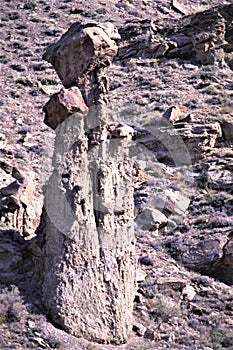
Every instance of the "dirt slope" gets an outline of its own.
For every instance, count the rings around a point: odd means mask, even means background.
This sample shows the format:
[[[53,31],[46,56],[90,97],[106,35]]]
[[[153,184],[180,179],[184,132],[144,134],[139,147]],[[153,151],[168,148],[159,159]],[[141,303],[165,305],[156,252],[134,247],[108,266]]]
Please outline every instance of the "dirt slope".
[[[170,51],[175,48],[173,35],[190,23],[190,17],[186,17],[169,1],[134,0],[130,1],[34,1],[2,0],[1,8],[0,35],[1,51],[0,55],[1,85],[0,105],[1,109],[0,157],[23,168],[34,172],[37,191],[34,201],[40,214],[43,199],[41,185],[46,177],[44,157],[55,134],[44,124],[42,108],[51,94],[62,88],[59,79],[50,65],[41,59],[47,46],[58,39],[74,21],[113,21],[123,38],[119,42],[119,54],[110,70],[110,103],[117,109],[125,108],[120,119],[136,128],[142,127],[153,132],[154,124],[168,108],[174,105],[182,106],[186,114],[190,114],[195,130],[189,133],[189,122],[180,127],[181,133],[187,132],[187,141],[196,133],[201,141],[200,129],[208,142],[216,130],[207,126],[219,123],[221,131],[214,146],[208,150],[195,148],[196,159],[191,161],[190,174],[192,181],[188,188],[191,202],[184,214],[176,213],[175,218],[170,217],[172,230],[137,230],[137,247],[139,262],[138,292],[135,298],[135,323],[129,344],[118,347],[93,344],[71,336],[53,326],[44,316],[39,302],[29,300],[25,293],[19,294],[16,288],[3,289],[0,298],[0,349],[7,349],[119,349],[233,349],[233,304],[232,219],[233,187],[232,170],[233,159],[232,140],[232,72],[230,48],[224,50],[224,64],[214,63],[203,64],[194,56]],[[159,177],[162,173],[166,189],[173,197],[177,192],[177,168],[168,166],[166,156],[164,161],[150,165]],[[232,3],[229,1],[180,1],[189,15],[220,5]],[[30,279],[30,272],[33,266],[24,250],[24,260],[29,264],[20,271],[20,279],[13,284],[23,286],[23,275]],[[156,192],[161,184],[155,183],[152,187],[149,182],[137,196],[140,200],[152,192]],[[14,263],[19,265],[21,248],[26,242],[15,237]],[[147,41],[154,43],[166,43],[164,53],[156,56]],[[1,232],[1,241],[8,243],[8,227],[3,225]],[[25,310],[22,297],[29,306]],[[26,287],[36,292],[27,282]],[[193,23],[191,28],[201,27],[200,22],[196,27]],[[152,31],[155,38],[151,42]],[[2,279],[0,283],[4,285],[6,281]]]

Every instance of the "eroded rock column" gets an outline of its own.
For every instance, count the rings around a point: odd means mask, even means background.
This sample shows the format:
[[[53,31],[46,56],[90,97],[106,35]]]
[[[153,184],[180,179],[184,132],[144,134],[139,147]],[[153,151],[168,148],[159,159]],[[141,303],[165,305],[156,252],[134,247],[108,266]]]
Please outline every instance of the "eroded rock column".
[[[44,109],[46,115],[45,122],[56,131],[53,160],[53,172],[47,184],[43,217],[44,225],[42,232],[44,239],[42,250],[41,265],[43,303],[48,313],[55,322],[76,336],[82,336],[89,340],[104,343],[114,343],[119,344],[125,342],[132,328],[132,313],[136,282],[136,264],[133,227],[134,211],[133,191],[137,173],[134,162],[129,157],[128,151],[133,133],[133,128],[115,123],[106,123],[107,113],[104,105],[107,101],[108,82],[106,71],[117,51],[117,47],[114,41],[118,35],[112,24],[84,26],[78,22],[55,44],[48,48],[44,58],[54,66],[66,89],[52,97]]]

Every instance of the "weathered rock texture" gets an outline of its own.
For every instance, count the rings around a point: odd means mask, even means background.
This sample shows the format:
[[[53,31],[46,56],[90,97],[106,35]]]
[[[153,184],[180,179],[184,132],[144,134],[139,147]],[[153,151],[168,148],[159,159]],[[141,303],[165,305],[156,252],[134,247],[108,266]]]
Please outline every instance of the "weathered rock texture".
[[[69,89],[63,88],[61,91],[53,95],[44,107],[43,110],[45,113],[45,121],[44,119],[45,124],[49,126],[54,129],[71,115],[76,112],[84,112],[88,109],[82,97],[82,95],[78,87],[73,87]]]
[[[74,110],[65,106],[65,114],[60,113],[60,109],[64,109],[64,103],[60,100],[57,106],[58,95],[50,100],[46,108],[48,124],[57,130],[53,161],[54,170],[48,182],[45,199],[44,226],[40,235],[45,236],[41,246],[42,300],[48,313],[54,321],[70,333],[94,341],[105,343],[113,342],[119,344],[125,342],[132,328],[132,318],[133,302],[136,285],[136,263],[133,227],[134,210],[133,197],[137,171],[134,161],[129,158],[128,149],[134,130],[126,125],[106,124],[105,110],[100,105],[90,108],[88,112],[69,115]],[[58,43],[50,47],[44,57],[53,64],[64,85],[70,88],[66,94],[74,93],[73,84],[79,87],[88,106],[98,103],[106,102],[107,84],[106,70],[117,51],[116,44],[107,34],[113,35],[111,25],[102,26],[74,24]]]
[[[30,165],[35,171],[37,184],[41,162],[41,152],[52,134],[38,117],[38,111],[46,98],[43,94],[56,92],[58,83],[50,67],[37,58],[50,36],[52,42],[72,22],[78,18],[112,20],[122,29],[123,42],[120,42],[120,53],[124,55],[111,68],[112,80],[110,85],[112,102],[116,105],[132,102],[132,108],[127,108],[126,118],[133,124],[143,127],[153,135],[153,121],[161,116],[171,106],[186,106],[193,117],[189,120],[183,119],[174,123],[177,133],[192,128],[189,134],[193,141],[192,152],[196,153],[195,144],[202,146],[202,141],[209,142],[208,137],[214,140],[219,133],[215,130],[212,138],[210,124],[220,123],[224,137],[218,137],[214,147],[205,150],[205,157],[198,151],[194,165],[189,167],[194,179],[194,193],[186,214],[180,225],[171,222],[171,213],[175,212],[182,216],[184,198],[182,192],[189,177],[173,164],[168,165],[168,152],[157,143],[155,152],[148,150],[150,156],[145,171],[149,179],[134,193],[140,216],[143,211],[147,221],[149,212],[150,225],[143,231],[136,227],[137,249],[140,267],[137,276],[138,286],[134,304],[134,333],[125,349],[202,349],[231,349],[233,342],[232,324],[233,314],[232,287],[187,269],[202,269],[201,273],[208,274],[229,283],[232,278],[232,264],[231,259],[233,211],[233,167],[232,134],[232,71],[225,65],[223,70],[220,63],[204,66],[197,60],[198,50],[204,63],[205,54],[196,42],[194,52],[191,37],[181,31],[194,16],[185,17],[172,9],[179,3],[183,5],[185,14],[189,4],[193,5],[194,12],[201,10],[200,2],[206,7],[226,3],[226,0],[197,1],[193,0],[123,1],[99,1],[82,0],[76,3],[63,0],[54,8],[54,1],[1,1],[2,52],[0,57],[2,94],[0,103],[1,115],[0,153],[11,162]],[[23,332],[18,332],[19,324],[0,324],[0,348],[32,349],[42,347],[47,349],[58,347],[65,350],[116,349],[115,345],[91,344],[82,338],[78,339],[68,334],[33,315],[29,315],[22,327]],[[0,231],[1,253],[0,282],[9,284],[16,283],[22,287],[21,281],[27,279],[27,289],[40,302],[39,288],[34,286],[32,279],[37,278],[36,274],[43,248],[44,235],[40,234],[33,240],[27,243],[13,231]],[[104,124],[104,117],[99,124],[91,118],[86,129],[89,153],[109,143],[106,128],[100,139],[97,125]],[[12,298],[12,294],[5,296],[1,289],[0,298],[0,315],[5,306],[5,300],[13,300],[13,311],[18,308],[18,299]],[[120,212],[120,207],[106,201],[102,203],[109,212],[106,216],[114,211]],[[123,136],[128,128],[123,125],[110,134]],[[231,52],[224,49],[224,59],[232,68]],[[198,33],[208,23],[204,20],[192,29]],[[173,231],[167,231],[161,211],[165,214]],[[179,262],[170,257],[164,249],[163,243],[167,240],[166,248]],[[226,30],[218,16],[215,26]],[[169,140],[171,134],[168,127],[163,140]],[[32,253],[35,260],[35,267],[29,262]],[[196,125],[203,126],[195,136]],[[137,144],[136,150],[145,149],[142,144]],[[231,25],[230,13],[225,25]],[[156,155],[164,158],[164,163],[157,160]],[[76,199],[77,212],[81,200]],[[12,308],[6,318],[11,320]],[[56,258],[51,257],[52,262],[57,266]],[[201,130],[207,130],[204,139]],[[65,290],[61,283],[58,289]],[[46,294],[46,281],[43,286]],[[181,264],[184,259],[186,268]],[[148,160],[142,157],[142,162]],[[127,52],[129,59],[125,59]],[[46,261],[48,267],[49,256]]]
[[[215,145],[217,140],[222,134],[220,125],[218,122],[210,123],[203,125],[202,123],[186,122],[181,120],[175,123],[173,127],[170,123],[165,120],[161,119],[157,124],[156,132],[152,134],[146,129],[140,128],[135,128],[134,140],[142,144],[157,155],[157,159],[164,163],[191,164],[191,161],[196,161],[202,158],[205,158],[208,153]]]
[[[63,123],[61,133],[71,131],[76,140],[66,153],[60,145],[60,152],[56,151],[56,158],[63,157],[63,162],[58,165],[49,182],[46,197],[46,210],[48,214],[45,227],[46,241],[42,255],[43,287],[43,301],[52,319],[74,335],[101,342],[113,342],[120,343],[125,341],[131,329],[132,306],[135,289],[135,267],[134,238],[132,229],[133,219],[133,188],[132,184],[134,176],[133,163],[127,159],[127,139],[123,138],[116,149],[111,143],[111,138],[101,143],[89,152],[88,145],[88,139],[84,137],[84,131],[80,124],[84,124],[82,116],[76,116],[73,121],[75,125],[75,134],[71,123],[72,130],[68,130]],[[111,153],[111,158],[104,161],[103,147],[107,155]],[[99,131],[100,139],[104,131]]]
[[[119,57],[122,59],[127,59],[131,57],[152,58],[159,58],[164,56],[169,58],[180,57],[184,59],[195,58],[200,64],[217,64],[221,66],[227,63],[231,68],[233,59],[232,52],[232,34],[233,4],[210,9],[203,12],[187,16],[177,21],[174,21],[174,25],[168,28],[161,28],[157,26],[154,21],[150,20],[137,21],[128,23],[124,28],[121,28],[120,33],[125,41],[119,49]]]
[[[80,23],[74,23],[71,27],[62,37],[58,42],[49,47],[43,57],[47,61],[53,65],[62,82],[65,87],[78,86],[82,92],[84,100],[88,106],[97,103],[107,101],[108,79],[106,75],[106,69],[108,68],[117,52],[117,47],[115,41],[110,38],[115,39],[119,37],[114,27],[111,23],[106,23],[105,25],[91,24],[85,26]]]
[[[177,226],[173,237],[166,240],[165,245],[172,257],[183,264],[186,268],[191,269],[216,278],[230,285],[233,285],[232,273],[233,269],[232,250],[232,221],[233,217],[232,206],[232,193],[233,183],[232,172],[229,168],[230,162],[212,155],[211,160],[208,156],[202,164],[197,163],[194,167],[194,171],[196,179],[195,181],[197,188],[201,189],[199,193],[194,193],[191,204],[189,207],[189,215],[192,215],[188,222],[186,217],[182,224]],[[229,152],[228,156],[230,160],[233,152]],[[224,210],[220,209],[224,202]]]
[[[37,215],[41,213],[36,212],[36,208],[32,206],[35,193],[35,187],[33,180],[32,172],[28,172],[21,170],[17,167],[3,160],[0,160],[0,166],[2,173],[1,183],[5,183],[5,186],[0,189],[0,215],[2,226],[6,225],[16,230],[25,237],[33,235],[36,228],[39,222]]]
[[[0,253],[1,257],[0,264],[0,280],[5,283],[9,285],[14,283],[18,283],[24,279],[25,279],[25,270],[23,266],[23,256],[22,247],[25,243],[23,238],[13,230],[0,230],[0,236],[1,240]]]

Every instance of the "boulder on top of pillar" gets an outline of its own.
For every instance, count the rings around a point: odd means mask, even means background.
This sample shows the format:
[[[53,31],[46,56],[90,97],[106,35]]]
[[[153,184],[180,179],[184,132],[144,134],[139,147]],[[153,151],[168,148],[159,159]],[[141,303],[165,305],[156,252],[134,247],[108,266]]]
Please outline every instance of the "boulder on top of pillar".
[[[85,25],[79,22],[73,24],[67,32],[61,37],[59,41],[49,46],[44,55],[43,54],[43,59],[52,64],[63,84],[67,88],[74,86],[78,86],[82,85],[84,80],[88,79],[88,75],[97,70],[98,71],[109,66],[117,53],[117,46],[114,40],[119,39],[120,37],[113,24],[108,22],[103,24],[90,23]]]

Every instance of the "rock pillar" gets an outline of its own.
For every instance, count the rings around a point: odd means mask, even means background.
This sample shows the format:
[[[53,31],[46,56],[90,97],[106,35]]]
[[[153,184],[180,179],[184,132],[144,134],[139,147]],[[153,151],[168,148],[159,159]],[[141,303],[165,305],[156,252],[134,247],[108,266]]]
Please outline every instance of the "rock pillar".
[[[136,169],[134,162],[129,157],[128,151],[133,133],[133,129],[118,123],[108,123],[106,109],[104,105],[107,101],[108,81],[105,72],[118,50],[114,40],[119,36],[111,23],[84,25],[76,22],[57,43],[49,47],[43,57],[54,66],[65,88],[48,102],[44,109],[46,115],[45,122],[56,131],[53,160],[53,172],[49,180],[45,193],[45,201],[43,215],[44,226],[42,230],[44,237],[41,260],[42,292],[43,303],[51,319],[73,335],[102,343],[125,343],[132,328],[132,318],[133,302],[136,286],[136,263],[133,224],[134,202],[133,198]]]

